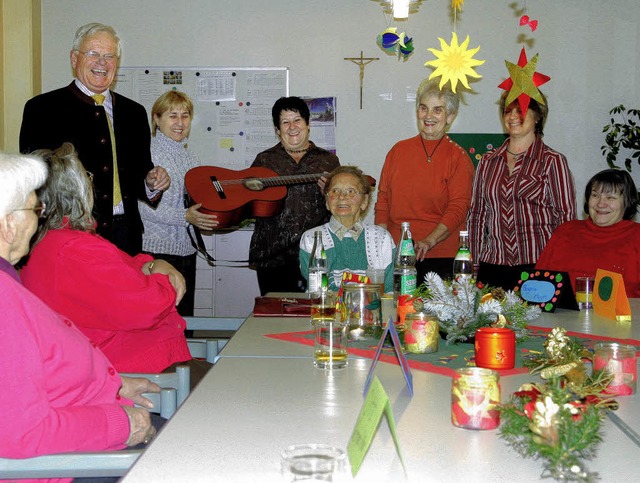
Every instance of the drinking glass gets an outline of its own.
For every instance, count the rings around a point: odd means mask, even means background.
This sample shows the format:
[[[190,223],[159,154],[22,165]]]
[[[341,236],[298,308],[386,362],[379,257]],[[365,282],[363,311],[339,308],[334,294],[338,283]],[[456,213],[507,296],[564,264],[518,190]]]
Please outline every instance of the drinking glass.
[[[343,285],[343,298],[341,310],[342,319],[348,323],[349,329],[349,337],[354,340],[358,340],[377,339],[382,333],[382,320],[380,290],[380,286],[375,284],[365,284],[356,283]]]
[[[348,354],[347,349],[348,338],[347,337],[347,323],[334,317],[327,319],[317,318],[313,320],[314,334],[314,363],[315,367],[325,369],[338,369],[346,366]]]
[[[281,455],[281,473],[285,476],[287,481],[334,481],[334,477],[338,478],[346,473],[346,453],[342,449],[323,444],[302,444],[300,445],[291,445],[284,450]]]
[[[576,277],[576,288],[575,286],[576,294],[576,299],[578,306],[580,310],[591,309],[592,307],[592,299],[594,284],[595,280],[594,277],[588,277]]]

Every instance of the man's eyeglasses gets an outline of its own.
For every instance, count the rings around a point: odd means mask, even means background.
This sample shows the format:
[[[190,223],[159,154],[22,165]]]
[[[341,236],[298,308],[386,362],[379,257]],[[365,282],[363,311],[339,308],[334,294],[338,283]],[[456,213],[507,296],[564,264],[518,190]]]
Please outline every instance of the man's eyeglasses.
[[[333,188],[328,191],[327,195],[332,198],[338,198],[342,196],[348,199],[352,199],[357,195],[363,194],[353,188],[349,188],[344,190],[336,188]]]
[[[79,50],[76,51],[92,60],[98,61],[102,59],[106,62],[113,62],[118,59],[118,55],[111,53],[101,54],[93,50],[84,52]]]
[[[43,218],[45,217],[46,209],[46,205],[45,203],[41,203],[40,205],[33,208],[27,208],[17,209],[13,211],[33,211],[38,217],[39,218]]]

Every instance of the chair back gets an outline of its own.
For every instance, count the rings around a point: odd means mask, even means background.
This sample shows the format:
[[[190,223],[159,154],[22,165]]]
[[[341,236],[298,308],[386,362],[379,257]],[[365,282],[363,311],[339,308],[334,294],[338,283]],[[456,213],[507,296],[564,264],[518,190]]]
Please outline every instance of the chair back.
[[[190,368],[186,365],[180,365],[176,367],[176,372],[154,374],[140,373],[124,373],[123,376],[134,377],[141,377],[146,378],[164,388],[174,388],[177,393],[177,407],[179,407],[189,394],[190,390]],[[153,395],[153,393],[148,394],[144,394],[145,397],[151,395],[150,399],[158,397]]]

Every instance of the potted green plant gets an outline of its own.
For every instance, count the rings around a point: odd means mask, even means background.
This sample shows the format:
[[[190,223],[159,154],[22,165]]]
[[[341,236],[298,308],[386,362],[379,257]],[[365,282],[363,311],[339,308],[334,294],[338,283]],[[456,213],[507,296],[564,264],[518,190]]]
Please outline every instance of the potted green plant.
[[[624,163],[627,171],[631,172],[632,168],[632,160],[636,159],[640,165],[640,127],[638,124],[640,121],[640,109],[627,109],[621,104],[610,110],[611,122],[602,129],[605,134],[605,145],[601,146],[602,152],[606,157],[607,163],[612,168],[617,168],[619,167],[615,164],[621,147],[629,151],[629,155],[625,158]]]

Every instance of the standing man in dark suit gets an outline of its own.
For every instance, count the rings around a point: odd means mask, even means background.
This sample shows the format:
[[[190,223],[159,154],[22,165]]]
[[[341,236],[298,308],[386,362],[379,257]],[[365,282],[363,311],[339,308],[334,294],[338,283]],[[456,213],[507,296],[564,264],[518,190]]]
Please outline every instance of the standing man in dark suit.
[[[32,98],[25,105],[20,135],[20,151],[26,153],[42,148],[55,149],[67,141],[74,145],[85,168],[93,175],[95,200],[94,215],[97,221],[97,232],[131,255],[141,252],[143,226],[137,206],[137,199],[153,204],[169,186],[170,180],[165,168],[153,166],[150,153],[150,131],[146,112],[143,106],[109,89],[117,72],[121,49],[120,40],[112,27],[97,23],[91,23],[79,28],[75,36],[70,58],[75,79],[70,85]]]

